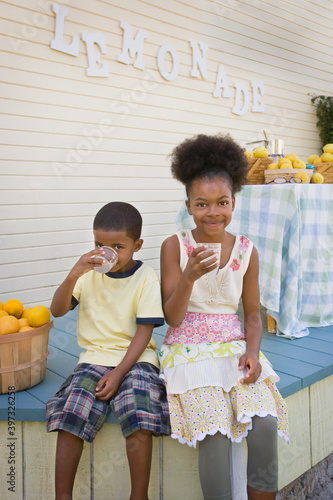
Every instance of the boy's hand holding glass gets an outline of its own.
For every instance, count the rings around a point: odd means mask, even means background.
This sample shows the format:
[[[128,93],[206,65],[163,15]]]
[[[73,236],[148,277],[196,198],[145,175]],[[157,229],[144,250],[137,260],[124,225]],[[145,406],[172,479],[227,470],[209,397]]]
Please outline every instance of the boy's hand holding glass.
[[[105,252],[103,247],[96,247],[95,249],[81,256],[71,270],[70,274],[76,278],[80,277],[89,271],[90,271],[96,267],[103,267],[105,264]]]

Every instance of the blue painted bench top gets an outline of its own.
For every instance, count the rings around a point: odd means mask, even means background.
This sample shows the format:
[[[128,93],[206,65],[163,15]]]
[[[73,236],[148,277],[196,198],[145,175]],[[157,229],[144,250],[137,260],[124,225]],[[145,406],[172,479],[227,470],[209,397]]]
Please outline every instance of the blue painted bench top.
[[[289,396],[333,374],[333,325],[324,327],[309,328],[309,336],[294,340],[285,339],[264,331],[262,340],[261,349],[270,361],[280,378],[277,385],[283,397]],[[50,354],[48,358],[46,375],[42,382],[28,390],[16,393],[16,421],[45,421],[45,404],[54,394],[61,384],[73,370],[76,364],[80,350],[76,338],[76,321],[77,313],[75,309],[63,317],[54,319],[54,328],[50,331],[49,344]],[[8,395],[0,395],[0,420],[7,421],[8,413]],[[166,326],[154,330],[153,336],[159,348],[165,335]],[[118,422],[112,414],[107,421],[111,422]]]

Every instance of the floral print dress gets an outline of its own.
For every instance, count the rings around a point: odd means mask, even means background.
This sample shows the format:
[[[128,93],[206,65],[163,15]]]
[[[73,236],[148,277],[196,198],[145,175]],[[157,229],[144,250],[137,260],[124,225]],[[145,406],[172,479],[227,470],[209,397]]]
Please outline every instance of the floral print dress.
[[[263,417],[269,415],[276,417],[278,422],[278,434],[289,442],[287,412],[286,405],[275,384],[279,379],[266,357],[260,352],[260,359],[262,370],[260,377],[254,384],[239,384],[243,375],[238,368],[239,360],[246,350],[246,340],[237,311],[242,292],[243,277],[248,265],[253,246],[246,236],[237,236],[229,261],[223,269],[206,274],[195,283],[189,303],[188,311],[180,324],[174,328],[169,327],[159,354],[161,369],[161,376],[166,382],[171,421],[172,437],[193,447],[207,435],[212,435],[219,432],[235,442],[240,442],[252,427],[252,416],[257,415]],[[184,230],[177,234],[180,243],[181,269],[185,268],[189,256],[196,245],[191,230]]]

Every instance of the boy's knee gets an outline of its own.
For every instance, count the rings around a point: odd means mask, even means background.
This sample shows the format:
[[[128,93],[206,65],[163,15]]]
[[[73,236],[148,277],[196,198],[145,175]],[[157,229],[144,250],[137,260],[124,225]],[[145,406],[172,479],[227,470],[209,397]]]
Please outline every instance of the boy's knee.
[[[152,436],[152,432],[149,430],[143,429],[139,429],[135,431],[130,435],[125,438],[127,439],[136,438],[140,440],[144,440]]]
[[[142,445],[147,443],[147,442],[151,441],[152,437],[152,432],[148,430],[143,429],[139,429],[131,434],[131,435],[126,437],[126,441],[127,451],[132,453],[138,450]]]

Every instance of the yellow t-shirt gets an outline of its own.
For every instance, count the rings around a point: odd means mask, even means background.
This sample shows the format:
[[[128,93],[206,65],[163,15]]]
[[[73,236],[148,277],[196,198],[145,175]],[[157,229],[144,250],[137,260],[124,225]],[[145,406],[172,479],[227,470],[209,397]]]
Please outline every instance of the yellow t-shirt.
[[[138,260],[136,264],[131,270],[126,272],[101,274],[93,270],[79,278],[73,292],[73,305],[79,304],[77,327],[78,344],[86,350],[80,354],[79,363],[87,363],[105,366],[117,366],[122,360],[136,332],[137,324],[146,324],[163,325],[164,321],[161,300],[160,284],[154,269]],[[155,341],[151,338],[150,342],[138,361],[151,363],[159,368]]]

